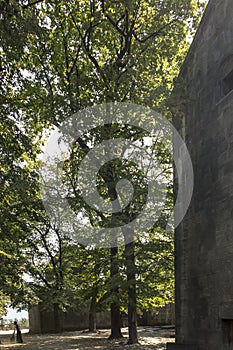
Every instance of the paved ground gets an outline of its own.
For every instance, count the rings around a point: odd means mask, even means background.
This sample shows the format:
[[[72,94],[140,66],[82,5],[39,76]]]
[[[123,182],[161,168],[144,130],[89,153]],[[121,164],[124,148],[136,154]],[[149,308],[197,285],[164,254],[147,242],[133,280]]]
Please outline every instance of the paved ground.
[[[16,344],[9,339],[13,331],[6,333],[0,332],[0,338],[2,342],[0,346],[0,350],[4,350],[8,349],[15,350],[86,350],[110,350],[121,349],[124,347],[131,350],[166,350],[166,342],[174,342],[174,329],[169,327],[168,328],[154,327],[139,327],[138,329],[140,345],[135,345],[125,346],[127,341],[127,328],[122,329],[124,337],[122,340],[114,341],[108,341],[109,330],[102,330],[95,334],[91,334],[79,331],[63,333],[58,335],[51,334],[47,335],[30,335],[24,332],[23,336],[24,344]]]

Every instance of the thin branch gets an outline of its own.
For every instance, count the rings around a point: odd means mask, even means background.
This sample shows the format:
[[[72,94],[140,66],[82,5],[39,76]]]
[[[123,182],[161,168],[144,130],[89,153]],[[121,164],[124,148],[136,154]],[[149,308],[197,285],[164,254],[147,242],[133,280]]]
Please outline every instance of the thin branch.
[[[50,78],[49,78],[47,73],[48,73],[43,61],[44,60],[41,60],[39,55],[37,55],[39,61],[42,67],[45,74],[45,77],[49,87],[50,91],[53,97],[53,94],[54,96],[52,84],[50,80]]]
[[[105,7],[104,0],[102,0],[102,12],[113,26],[122,36],[125,36],[125,34],[120,28],[118,25],[119,21],[116,23],[105,11]]]
[[[73,70],[76,65],[80,51],[81,47],[81,45],[78,45],[78,46],[77,50],[76,55],[72,64],[72,66],[70,70],[70,74],[71,74]]]
[[[83,36],[78,25],[77,24],[73,15],[71,15],[71,17],[75,26],[78,31],[83,44],[85,50],[87,55],[97,70],[97,71],[103,79],[107,87],[107,81],[105,76],[98,63],[98,62],[95,57],[91,54],[90,43],[90,39],[91,31],[94,27],[93,23],[91,22],[88,29],[86,31],[85,35]],[[98,24],[94,25],[97,26],[97,25]]]
[[[170,26],[170,25],[178,20],[178,18],[176,18],[174,19],[157,30],[157,31],[150,34],[146,37],[144,39],[140,39],[137,34],[133,30],[133,35],[136,40],[142,44],[146,42],[150,39],[154,37],[159,36],[162,31],[167,27]]]
[[[26,4],[28,5],[23,5],[22,8],[25,9],[32,6],[36,5],[36,4],[44,2],[44,0],[38,0],[31,3]]]
[[[40,229],[39,228],[35,226],[34,229],[39,233],[45,248],[51,261],[55,275],[58,277],[57,269],[56,267],[56,263],[54,257],[51,252],[49,248],[45,237],[48,232],[49,232],[50,228],[48,227],[45,232],[46,233],[42,233]]]

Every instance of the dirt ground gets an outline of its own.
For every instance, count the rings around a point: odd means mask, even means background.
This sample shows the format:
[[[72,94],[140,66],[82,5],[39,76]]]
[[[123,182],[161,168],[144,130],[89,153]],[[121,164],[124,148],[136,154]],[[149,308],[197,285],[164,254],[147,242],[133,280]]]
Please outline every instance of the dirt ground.
[[[24,344],[16,344],[10,340],[11,332],[6,333],[0,332],[0,337],[1,341],[0,350],[41,350],[39,349],[48,350],[85,350],[89,349],[108,350],[121,349],[123,348],[131,350],[166,350],[166,342],[174,342],[174,328],[170,327],[139,327],[138,330],[140,344],[126,346],[127,340],[127,327],[122,329],[124,337],[121,340],[113,341],[108,340],[109,330],[102,330],[95,334],[91,334],[83,331],[69,332],[59,334],[35,335],[31,335],[26,332],[23,333]]]

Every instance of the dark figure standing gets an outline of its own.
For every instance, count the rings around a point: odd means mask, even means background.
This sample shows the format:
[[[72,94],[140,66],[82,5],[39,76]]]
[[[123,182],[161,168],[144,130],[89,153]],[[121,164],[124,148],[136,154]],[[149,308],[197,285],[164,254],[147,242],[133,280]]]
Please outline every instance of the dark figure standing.
[[[20,331],[20,327],[17,322],[18,321],[14,321],[14,324],[16,332],[16,342],[19,343],[23,343],[21,329]]]

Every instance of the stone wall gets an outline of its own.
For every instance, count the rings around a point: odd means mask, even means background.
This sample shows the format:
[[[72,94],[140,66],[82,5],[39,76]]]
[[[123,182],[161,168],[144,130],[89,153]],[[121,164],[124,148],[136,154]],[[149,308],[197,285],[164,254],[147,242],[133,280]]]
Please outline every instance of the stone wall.
[[[28,314],[29,316],[29,326],[30,332],[35,333],[41,333],[41,322],[40,317],[39,306],[33,306],[35,307],[31,307]]]
[[[190,153],[194,170],[194,189],[192,201],[185,218],[176,230],[176,320],[177,332],[175,345],[169,344],[168,349],[228,350],[233,349],[233,210],[233,37],[233,0],[210,0],[208,7],[183,67],[177,85],[177,103],[180,108],[174,117],[174,122],[185,141]]]
[[[175,305],[173,304],[168,304],[164,307],[154,309],[154,311],[147,312],[143,312],[143,314],[138,320],[138,325],[145,326],[155,326],[170,325],[174,325],[175,323]]]
[[[36,305],[29,310],[29,329],[31,333],[53,333],[55,330],[55,324],[54,315],[52,311],[47,311],[43,309],[42,305]],[[76,310],[70,309],[66,312],[59,311],[60,331],[64,331],[81,330],[88,329],[88,307],[84,306]],[[97,313],[97,328],[109,328],[111,323],[110,313],[106,311]]]
[[[51,333],[55,331],[55,326],[53,313],[47,311],[43,309],[41,305],[33,306],[29,311],[29,327],[31,333]],[[155,309],[153,312],[144,312],[143,315],[138,318],[138,325],[145,326],[166,325],[170,325],[175,323],[175,309],[174,304],[169,304],[164,307]],[[67,312],[60,312],[60,321],[61,331],[65,331],[80,330],[88,329],[88,307],[83,307],[78,310],[70,310]],[[111,319],[109,311],[97,312],[97,329],[107,329],[111,327]],[[127,325],[127,321],[123,320],[126,327]]]

